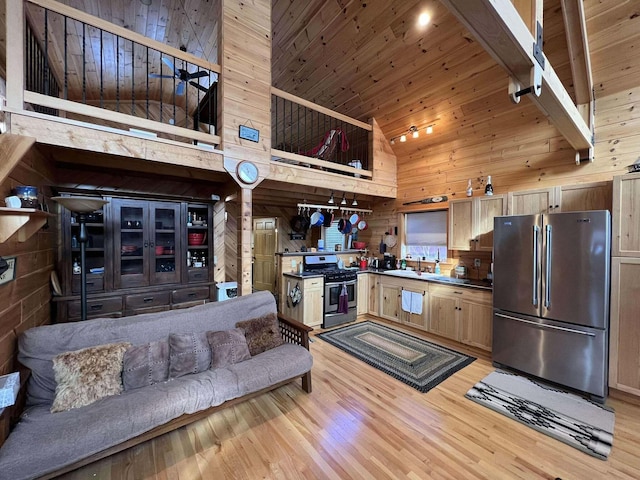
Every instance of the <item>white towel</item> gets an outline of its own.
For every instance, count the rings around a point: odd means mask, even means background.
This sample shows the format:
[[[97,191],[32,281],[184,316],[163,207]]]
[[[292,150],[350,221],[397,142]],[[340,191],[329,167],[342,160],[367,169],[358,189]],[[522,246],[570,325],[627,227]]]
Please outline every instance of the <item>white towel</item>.
[[[412,292],[403,289],[402,292],[402,310],[406,312],[411,313],[412,296]]]
[[[423,304],[422,299],[422,294],[418,293],[412,292],[411,297],[411,305],[410,305],[412,314],[422,315],[422,306]]]

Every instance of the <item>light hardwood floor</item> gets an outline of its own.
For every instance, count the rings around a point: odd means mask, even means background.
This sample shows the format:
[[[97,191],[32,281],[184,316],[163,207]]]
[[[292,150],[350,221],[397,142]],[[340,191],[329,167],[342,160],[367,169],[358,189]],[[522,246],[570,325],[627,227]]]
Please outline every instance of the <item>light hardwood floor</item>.
[[[464,395],[471,386],[493,370],[488,356],[478,351],[465,351],[479,358],[424,395],[319,339],[314,339],[311,348],[314,358],[312,394],[305,394],[297,382],[215,414],[208,418],[68,474],[63,479],[303,479],[383,479],[387,478],[440,479],[640,479],[640,406],[610,397],[607,402],[617,413],[612,454],[607,461],[601,461],[465,399]]]

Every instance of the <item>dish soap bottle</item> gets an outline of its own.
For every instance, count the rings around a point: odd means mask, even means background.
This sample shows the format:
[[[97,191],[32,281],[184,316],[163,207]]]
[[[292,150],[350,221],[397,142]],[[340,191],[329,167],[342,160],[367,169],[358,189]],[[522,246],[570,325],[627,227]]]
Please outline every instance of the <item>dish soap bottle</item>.
[[[490,196],[494,195],[493,194],[493,189],[492,184],[491,175],[489,175],[487,181],[487,183],[485,187],[485,195]]]
[[[439,274],[441,273],[440,264],[439,266],[440,260],[439,255],[439,251],[438,251],[436,260],[435,261],[435,267],[434,272],[435,274]]]
[[[470,179],[469,178],[466,191],[466,195],[467,197],[471,197],[473,194],[472,184],[472,180]]]
[[[404,257],[401,261],[400,268],[403,270],[405,270],[407,266],[406,258],[405,260]]]

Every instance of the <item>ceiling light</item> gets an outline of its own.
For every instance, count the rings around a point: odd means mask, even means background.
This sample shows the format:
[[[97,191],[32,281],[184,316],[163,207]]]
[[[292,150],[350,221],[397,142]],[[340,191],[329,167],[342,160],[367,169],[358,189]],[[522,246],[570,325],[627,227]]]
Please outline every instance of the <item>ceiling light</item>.
[[[358,202],[357,202],[355,194],[354,195],[353,200],[351,204],[353,206],[357,206],[358,204]]]
[[[342,205],[346,205],[347,203],[346,198],[344,192],[343,195],[342,199],[340,203]]]
[[[411,126],[409,130],[410,133],[411,131],[413,139],[414,138],[418,138],[419,137],[419,133],[418,129],[414,126]]]
[[[392,146],[393,145],[395,144],[395,138],[392,138],[390,142]]]
[[[332,204],[336,203],[334,201],[334,193],[332,190],[331,193],[330,197],[328,201],[328,204]]]
[[[400,137],[400,142],[406,142],[406,135],[404,134],[403,133]]]
[[[426,130],[426,134],[432,134],[433,132],[433,127],[434,126],[431,125],[427,126]]]
[[[420,14],[418,20],[419,25],[424,27],[430,23],[431,18],[429,14],[425,12],[424,12]]]

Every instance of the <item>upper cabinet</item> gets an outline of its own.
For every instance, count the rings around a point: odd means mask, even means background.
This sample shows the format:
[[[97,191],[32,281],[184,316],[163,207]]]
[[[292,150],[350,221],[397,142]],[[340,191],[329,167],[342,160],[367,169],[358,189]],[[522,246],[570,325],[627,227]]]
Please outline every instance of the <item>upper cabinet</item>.
[[[513,192],[508,193],[508,214],[513,215],[519,215],[594,210],[610,210],[612,203],[612,195],[611,182],[597,182],[573,185],[569,185],[532,190]]]
[[[614,177],[613,184],[612,240],[612,256],[617,257],[640,257],[640,173]]]
[[[449,225],[448,246],[449,250],[478,251],[492,251],[493,245],[493,222],[494,217],[506,214],[506,198],[502,195],[495,195],[453,200],[449,201]]]

